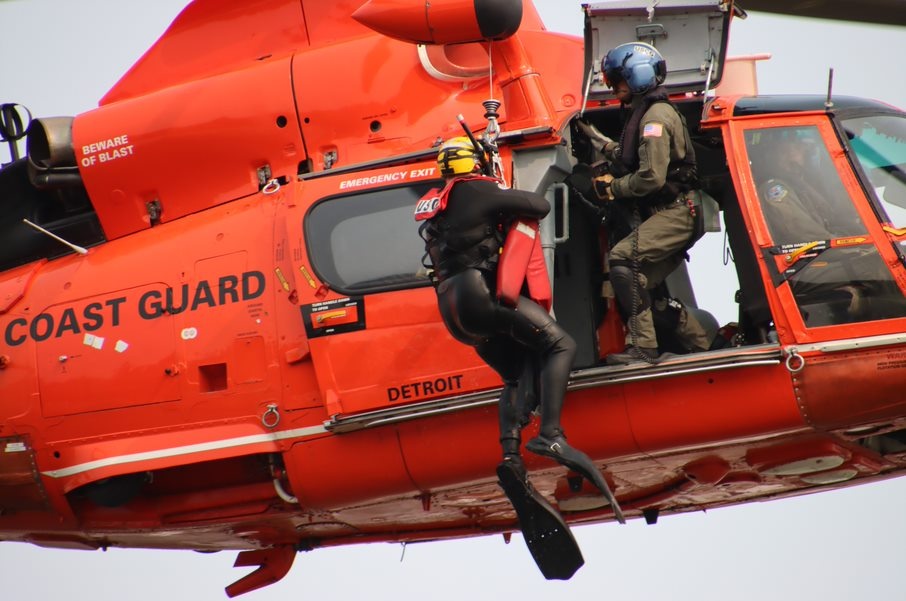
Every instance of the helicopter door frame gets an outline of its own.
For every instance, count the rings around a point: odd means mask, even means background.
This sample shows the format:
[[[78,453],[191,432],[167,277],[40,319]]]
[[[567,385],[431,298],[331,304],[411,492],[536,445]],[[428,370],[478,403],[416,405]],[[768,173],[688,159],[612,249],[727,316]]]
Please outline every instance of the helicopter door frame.
[[[900,277],[889,268],[901,269],[894,251],[886,241],[883,230],[851,167],[827,114],[815,112],[785,116],[776,115],[732,121],[724,127],[734,155],[731,165],[739,190],[738,196],[758,260],[778,335],[782,343],[809,343],[903,332],[906,325],[906,303]],[[810,195],[838,205],[829,204],[808,214],[817,214],[827,224],[843,215],[849,225],[827,227],[836,234],[825,240],[798,240],[780,232],[778,207],[795,200],[792,183],[788,185],[770,164],[776,157],[778,145],[791,138],[808,146],[811,153],[806,169],[815,169],[805,180],[826,187],[826,193]],[[869,307],[871,303],[879,304],[880,311]],[[871,291],[874,285],[882,286],[879,292]],[[876,279],[868,276],[866,272],[877,273]],[[867,293],[869,306],[862,303]]]

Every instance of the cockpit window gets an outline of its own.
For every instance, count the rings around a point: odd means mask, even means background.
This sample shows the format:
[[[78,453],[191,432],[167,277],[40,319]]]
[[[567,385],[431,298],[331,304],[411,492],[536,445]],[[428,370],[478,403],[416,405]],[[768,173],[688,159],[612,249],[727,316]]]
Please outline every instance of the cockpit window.
[[[874,243],[831,159],[829,151],[815,126],[750,129],[745,134],[746,147],[759,202],[772,242],[765,254],[784,258],[780,282],[788,281],[806,327],[816,327],[879,320],[906,316],[906,300]]]
[[[410,186],[380,189],[325,199],[314,206],[305,221],[309,255],[316,272],[333,289],[349,295],[414,287],[430,284],[421,260],[425,250],[412,214],[417,200],[433,187],[440,187],[442,182],[423,182]]]
[[[881,218],[892,225],[899,227],[906,226],[906,117],[895,115],[878,115],[844,119],[842,123],[855,159],[859,162],[887,215]]]
[[[774,244],[787,245],[866,234],[866,230],[832,162],[828,151],[815,126],[756,129],[746,131],[746,145],[761,207]]]

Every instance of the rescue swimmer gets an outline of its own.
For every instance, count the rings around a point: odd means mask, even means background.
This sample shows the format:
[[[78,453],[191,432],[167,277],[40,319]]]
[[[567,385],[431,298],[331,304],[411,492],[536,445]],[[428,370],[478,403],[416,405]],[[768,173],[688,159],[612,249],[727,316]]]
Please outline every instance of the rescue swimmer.
[[[551,458],[584,476],[601,490],[622,522],[622,515],[605,481],[588,456],[568,444],[560,424],[569,374],[576,351],[575,341],[550,315],[551,298],[548,275],[541,253],[537,222],[551,210],[547,200],[537,193],[506,188],[501,181],[481,174],[486,155],[466,136],[450,139],[440,147],[437,162],[447,184],[442,190],[429,192],[416,206],[415,217],[426,248],[426,267],[433,272],[440,313],[449,332],[456,340],[474,347],[481,358],[499,374],[504,385],[499,402],[499,423],[503,460],[497,471],[503,487],[520,516],[523,527],[538,516],[537,505],[527,508],[523,503],[544,501],[528,484],[520,452],[521,430],[528,423],[530,412],[540,403],[541,422],[539,435],[525,444],[528,451]],[[529,389],[537,382],[537,404],[530,401]],[[562,530],[573,540],[561,518]],[[545,511],[559,515],[547,506]],[[528,296],[519,293],[526,288]]]

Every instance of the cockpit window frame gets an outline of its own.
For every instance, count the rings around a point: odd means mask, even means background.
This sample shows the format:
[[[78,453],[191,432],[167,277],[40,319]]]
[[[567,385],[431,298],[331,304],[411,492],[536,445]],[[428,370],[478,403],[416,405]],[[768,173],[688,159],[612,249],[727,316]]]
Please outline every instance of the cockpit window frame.
[[[807,260],[817,256],[818,265],[826,259],[834,259],[835,250],[822,257],[823,247],[807,248],[784,263],[788,253],[781,252],[770,232],[759,191],[759,183],[751,169],[751,159],[746,143],[747,135],[754,130],[774,128],[815,126],[849,199],[854,203],[857,215],[866,227],[865,237],[838,238],[826,247],[837,248],[839,243],[858,249],[872,247],[879,263],[891,269],[890,277],[884,278],[894,288],[877,293],[886,301],[905,292],[901,274],[902,264],[892,266],[893,249],[882,242],[885,238],[874,205],[874,198],[865,191],[861,175],[852,164],[849,147],[841,140],[839,127],[829,112],[813,112],[790,115],[769,115],[733,120],[728,124],[734,149],[735,175],[738,188],[746,200],[751,241],[767,270],[765,283],[774,290],[767,295],[779,331],[784,331],[798,343],[813,342],[901,330],[906,314],[898,309],[881,316],[841,319],[832,316],[816,319],[809,312],[802,290],[795,292],[787,276],[795,278],[789,268],[802,258]],[[811,303],[812,309],[825,310]],[[808,270],[808,262],[799,267]]]

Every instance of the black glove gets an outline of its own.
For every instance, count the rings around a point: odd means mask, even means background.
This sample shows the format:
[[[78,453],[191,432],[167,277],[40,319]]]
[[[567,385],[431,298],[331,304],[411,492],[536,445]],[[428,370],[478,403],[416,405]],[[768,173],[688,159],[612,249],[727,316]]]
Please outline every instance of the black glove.
[[[589,200],[595,198],[592,169],[589,165],[582,163],[577,163],[574,167],[571,174],[564,179],[565,183]]]

